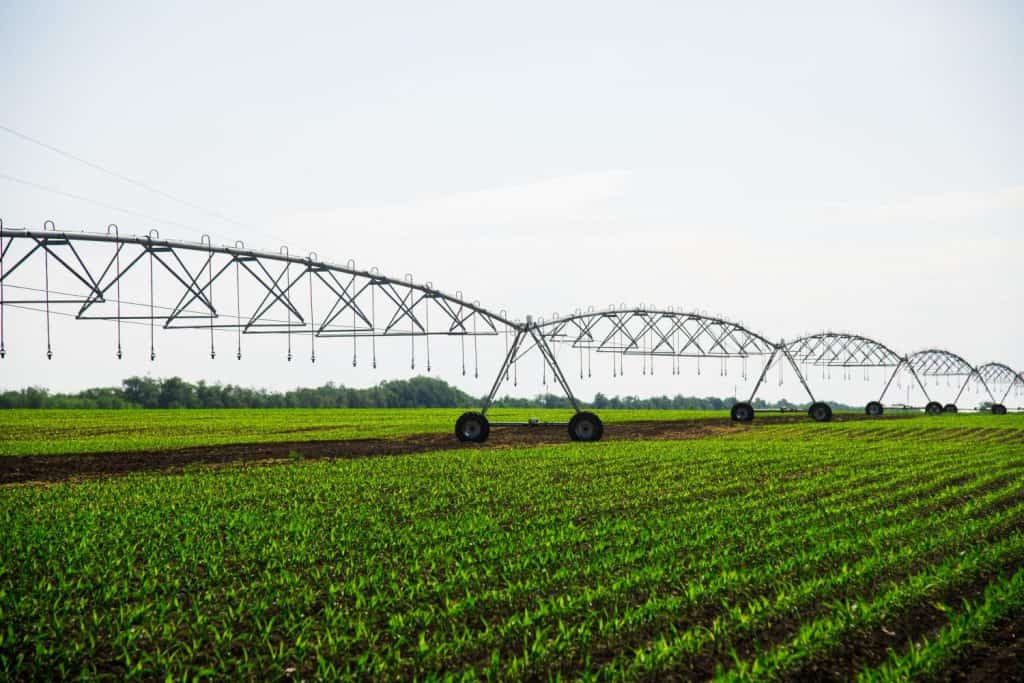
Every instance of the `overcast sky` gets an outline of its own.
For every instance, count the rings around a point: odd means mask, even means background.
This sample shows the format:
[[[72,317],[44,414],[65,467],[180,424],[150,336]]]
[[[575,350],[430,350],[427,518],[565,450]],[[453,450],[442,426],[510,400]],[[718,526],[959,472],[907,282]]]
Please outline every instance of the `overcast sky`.
[[[775,339],[835,327],[878,337],[900,352],[946,346],[977,364],[993,359],[1023,369],[1024,121],[1024,11],[1019,3],[717,3],[704,9],[683,3],[590,3],[287,3],[255,9],[248,3],[5,3],[0,6],[0,124],[208,209],[200,212],[0,131],[0,214],[6,225],[37,226],[51,218],[62,228],[99,230],[115,221],[123,231],[193,240],[202,233],[275,251],[282,242],[338,263],[350,259],[397,276],[407,273],[519,316],[615,303],[672,305],[719,312]],[[112,360],[106,334],[62,322],[60,353],[48,363],[39,347],[39,315],[24,314],[9,321],[0,386],[45,385],[60,389],[115,383],[128,374],[172,375],[280,388],[334,381],[358,386],[410,373],[404,360],[374,372],[344,363],[286,364],[272,341],[255,343],[245,359],[203,360],[199,344],[149,363],[148,348],[134,347],[120,364]],[[582,388],[581,393],[731,393],[733,386],[666,376]],[[479,394],[488,380],[464,378],[441,367],[436,374]]]

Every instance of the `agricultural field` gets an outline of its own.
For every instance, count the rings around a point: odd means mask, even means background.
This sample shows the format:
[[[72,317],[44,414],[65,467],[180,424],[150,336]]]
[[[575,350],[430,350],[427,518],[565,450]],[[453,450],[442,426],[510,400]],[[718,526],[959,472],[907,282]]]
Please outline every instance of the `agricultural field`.
[[[284,441],[329,441],[365,438],[389,438],[427,432],[451,434],[457,417],[467,409],[264,409],[102,410],[11,410],[0,412],[0,455],[48,454],[159,450],[197,446]],[[728,416],[725,411],[601,410],[601,417],[606,422],[693,420]],[[493,409],[488,416],[494,421],[524,421],[530,418],[566,422],[573,413],[567,409]]]
[[[0,495],[0,667],[10,679],[85,677],[186,678],[535,679],[938,680],[969,674],[986,681],[1022,677],[1024,602],[1024,416],[959,416],[827,423],[769,420],[681,439],[489,446],[359,459],[296,459],[277,464],[242,464],[4,486]]]

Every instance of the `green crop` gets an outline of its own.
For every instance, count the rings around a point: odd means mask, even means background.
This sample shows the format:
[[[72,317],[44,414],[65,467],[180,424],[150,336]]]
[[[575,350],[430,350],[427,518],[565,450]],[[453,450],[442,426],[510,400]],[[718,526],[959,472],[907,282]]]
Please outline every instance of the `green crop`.
[[[1024,415],[849,422],[764,424],[707,439],[474,449],[357,460],[294,460],[273,466],[231,466],[46,485],[12,485],[0,489],[0,667],[13,679],[68,677],[354,678],[629,679],[689,678],[770,679],[837,677],[891,680],[916,675],[941,676],[1024,603]],[[964,603],[956,597],[970,588],[978,596]],[[895,634],[879,647],[878,633]]]
[[[1008,578],[999,578],[988,586],[980,602],[964,602],[961,609],[956,610],[956,606],[937,604],[935,608],[942,611],[954,611],[946,627],[931,639],[925,638],[916,646],[901,652],[892,652],[889,660],[873,669],[867,669],[860,674],[859,680],[868,683],[878,681],[899,681],[928,676],[936,676],[959,656],[969,651],[983,639],[987,633],[1002,621],[1020,614],[1024,609],[1024,569],[1020,569]]]
[[[398,437],[419,433],[452,433],[455,422],[464,409],[221,409],[211,410],[188,409],[180,410],[0,410],[0,455],[54,454],[160,450],[224,444]],[[644,420],[686,420],[712,417],[727,418],[727,412],[687,410],[601,410],[601,418],[608,423]],[[532,417],[548,421],[568,421],[572,411],[555,409],[495,409],[488,414],[493,421],[524,421]]]

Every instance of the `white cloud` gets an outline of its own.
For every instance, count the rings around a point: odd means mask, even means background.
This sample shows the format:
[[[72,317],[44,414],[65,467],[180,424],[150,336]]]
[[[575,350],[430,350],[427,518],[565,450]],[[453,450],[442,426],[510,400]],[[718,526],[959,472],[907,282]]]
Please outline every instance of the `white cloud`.
[[[943,225],[983,218],[997,212],[1024,209],[1024,186],[1014,186],[995,190],[954,192],[910,196],[888,202],[848,203],[821,205],[812,210],[813,217],[835,224],[850,225],[887,225],[894,224]]]
[[[321,236],[341,229],[408,232],[412,230],[429,228],[447,231],[438,237],[460,235],[468,229],[495,227],[514,227],[517,232],[584,220],[602,220],[603,207],[609,200],[623,192],[630,173],[623,171],[606,171],[548,178],[520,185],[424,196],[403,205],[364,207],[345,207],[320,211],[302,212],[280,219],[288,228],[309,236]]]

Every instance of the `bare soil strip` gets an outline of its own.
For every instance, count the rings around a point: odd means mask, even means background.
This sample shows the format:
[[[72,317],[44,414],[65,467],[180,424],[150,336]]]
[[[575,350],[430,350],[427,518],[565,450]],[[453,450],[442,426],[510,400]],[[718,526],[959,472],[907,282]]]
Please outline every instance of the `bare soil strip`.
[[[1024,681],[1024,615],[1018,614],[1000,622],[996,629],[988,634],[957,662],[939,676],[936,680],[965,681],[973,683],[982,683],[988,681]]]
[[[963,600],[980,601],[987,587],[1004,573],[979,576],[965,585],[952,586],[894,616],[882,627],[850,635],[839,648],[822,657],[813,659],[787,675],[788,680],[814,682],[847,681],[855,679],[858,672],[864,668],[882,663],[892,651],[900,652],[925,638],[932,638],[949,623],[948,615],[936,607],[937,603],[959,608]],[[995,643],[991,650],[993,657],[1000,657],[1010,647],[1001,647],[1004,643]],[[1005,662],[989,670],[1009,672]],[[971,669],[959,668],[947,673],[951,676],[955,673],[969,673]],[[987,680],[1017,680],[997,677]]]
[[[191,465],[220,465],[239,462],[262,462],[288,460],[295,452],[304,459],[345,459],[417,453],[465,448],[472,449],[564,443],[569,440],[566,426],[493,427],[487,444],[459,443],[451,432],[418,434],[401,437],[323,441],[286,441],[204,446],[170,450],[15,456],[0,457],[0,485],[29,482],[53,482],[76,478],[119,475],[144,471],[174,470]],[[777,416],[748,424],[736,424],[727,418],[669,421],[646,421],[606,424],[603,440],[608,441],[637,440],[683,440],[703,438],[806,421],[807,416],[797,415]],[[860,415],[837,416],[837,420],[863,419]]]
[[[297,454],[303,459],[344,459],[407,454],[464,448],[472,449],[565,443],[569,440],[566,426],[534,425],[515,427],[492,427],[488,441],[484,444],[459,443],[451,432],[422,433],[400,437],[339,440],[304,440],[198,446],[181,449],[0,457],[0,485],[30,482],[53,482],[76,478],[120,475],[143,471],[173,470],[192,465],[220,465],[238,462],[267,463],[286,460]],[[736,423],[725,417],[669,421],[657,420],[605,424],[603,441],[664,440],[684,440],[704,438],[808,421],[808,417],[798,412],[791,415],[778,415],[748,423]],[[835,422],[876,419],[857,414],[839,414],[834,417]],[[908,419],[903,415],[892,415],[883,419]],[[296,434],[314,430],[296,429]]]
[[[259,462],[287,460],[296,453],[304,459],[345,459],[406,454],[465,448],[471,449],[559,443],[568,442],[567,428],[550,426],[493,427],[487,444],[460,443],[452,433],[426,433],[401,437],[323,441],[286,441],[206,446],[174,450],[117,452],[49,455],[12,456],[0,458],[0,484],[40,481],[59,481],[72,478],[119,475],[142,471],[167,470],[192,465],[220,465],[238,462]],[[705,421],[647,422],[607,425],[604,440],[671,439],[701,438],[748,427],[734,427],[725,420]]]

